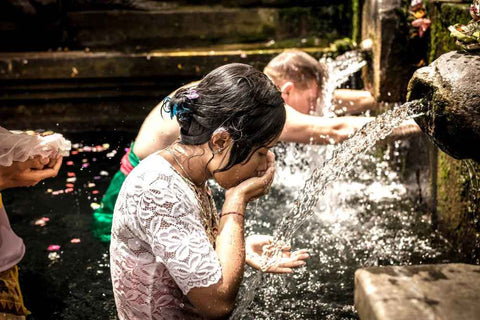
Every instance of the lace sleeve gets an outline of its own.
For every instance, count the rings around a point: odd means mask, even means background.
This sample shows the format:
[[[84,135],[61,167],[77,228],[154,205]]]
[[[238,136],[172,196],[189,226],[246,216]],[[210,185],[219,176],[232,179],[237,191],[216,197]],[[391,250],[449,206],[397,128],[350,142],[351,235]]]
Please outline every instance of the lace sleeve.
[[[184,181],[174,176],[166,183],[161,183],[150,189],[156,202],[155,213],[147,229],[148,238],[157,261],[163,263],[167,268],[170,274],[185,295],[194,287],[206,287],[218,282],[222,276],[221,267],[216,253],[207,236],[200,217],[200,209],[192,191],[186,185]],[[147,206],[142,206],[148,211],[152,211],[151,202],[146,199]]]

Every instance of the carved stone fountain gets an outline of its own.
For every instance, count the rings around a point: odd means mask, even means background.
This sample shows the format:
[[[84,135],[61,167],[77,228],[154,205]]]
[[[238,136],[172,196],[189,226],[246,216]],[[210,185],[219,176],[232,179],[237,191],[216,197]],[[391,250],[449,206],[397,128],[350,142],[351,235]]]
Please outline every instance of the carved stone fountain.
[[[425,133],[446,153],[457,159],[473,159],[480,163],[480,54],[452,51],[441,56],[431,64],[416,71],[409,84],[407,100],[426,98],[429,102],[428,110],[425,116],[417,118],[417,122]]]

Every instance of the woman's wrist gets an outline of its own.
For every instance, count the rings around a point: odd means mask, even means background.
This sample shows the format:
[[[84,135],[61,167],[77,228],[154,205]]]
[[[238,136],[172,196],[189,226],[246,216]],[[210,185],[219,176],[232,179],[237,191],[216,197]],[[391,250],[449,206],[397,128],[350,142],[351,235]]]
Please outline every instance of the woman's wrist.
[[[235,216],[239,218],[244,219],[244,214],[243,212],[231,211],[222,211],[219,216],[220,219],[224,217],[229,217],[227,216],[235,217]]]
[[[239,204],[244,206],[245,207],[246,207],[248,200],[247,202],[245,194],[237,190],[232,188],[233,189],[228,189],[225,194],[225,202],[229,202]]]
[[[222,212],[219,217],[228,216],[235,216],[243,218],[245,213],[245,208],[247,204],[244,197],[240,193],[232,192],[228,192],[231,190],[227,190],[225,194],[225,200],[223,203]]]

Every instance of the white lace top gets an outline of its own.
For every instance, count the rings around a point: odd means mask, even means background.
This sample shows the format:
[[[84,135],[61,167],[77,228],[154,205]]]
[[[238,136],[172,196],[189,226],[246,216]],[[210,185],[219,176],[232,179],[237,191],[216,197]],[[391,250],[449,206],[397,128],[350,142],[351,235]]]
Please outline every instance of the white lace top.
[[[114,212],[110,250],[111,275],[117,311],[120,319],[203,319],[189,302],[186,295],[192,288],[209,286],[218,282],[222,275],[220,263],[212,244],[207,236],[203,213],[194,191],[185,179],[160,155],[154,154],[145,159],[129,174],[120,191]]]

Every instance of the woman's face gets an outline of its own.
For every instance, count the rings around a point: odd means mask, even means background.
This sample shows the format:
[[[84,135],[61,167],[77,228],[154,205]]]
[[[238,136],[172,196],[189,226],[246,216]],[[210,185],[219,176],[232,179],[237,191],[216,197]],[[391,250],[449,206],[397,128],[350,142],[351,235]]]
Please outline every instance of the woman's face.
[[[236,165],[226,171],[214,173],[213,177],[223,188],[228,189],[236,186],[249,178],[261,176],[264,174],[268,167],[267,155],[272,152],[268,150],[278,142],[278,138],[268,146],[262,147],[255,151],[247,161]],[[220,163],[218,168],[223,168],[228,162],[230,154],[230,149],[228,153]]]

